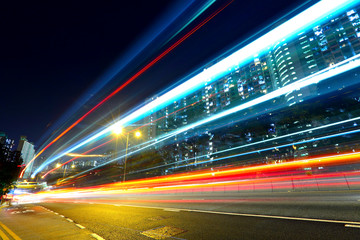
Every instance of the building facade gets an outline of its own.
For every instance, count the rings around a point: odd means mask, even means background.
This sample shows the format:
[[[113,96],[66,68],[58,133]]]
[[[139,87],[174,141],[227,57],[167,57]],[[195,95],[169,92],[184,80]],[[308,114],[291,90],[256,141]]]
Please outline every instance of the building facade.
[[[204,87],[152,113],[142,120],[147,141],[155,142],[157,138],[176,131],[176,130],[258,98],[303,79],[313,76],[320,72],[354,57],[360,54],[360,19],[359,14],[360,8],[356,7],[328,18],[320,24],[312,27],[294,36],[275,42],[263,52],[254,54],[252,58],[245,61],[228,74],[212,82],[206,83]],[[246,109],[244,113],[234,114],[234,119],[229,119],[223,123],[217,122],[208,124],[200,130],[194,129],[189,129],[173,136],[155,146],[156,149],[164,149],[166,162],[169,167],[164,170],[165,174],[179,167],[189,166],[193,168],[199,165],[206,167],[211,166],[213,159],[222,155],[217,153],[225,149],[252,143],[256,140],[265,140],[277,136],[281,131],[286,132],[285,117],[278,114],[276,118],[271,116],[274,110],[285,106],[294,109],[303,102],[320,94],[317,83],[306,87],[294,90],[267,103],[262,109],[250,108]],[[306,156],[307,151],[305,146],[290,147],[282,152],[274,149],[272,156],[266,156],[266,161],[273,162],[281,158],[286,159]],[[253,123],[241,124],[242,120],[251,118],[255,121],[264,121],[258,118],[261,114],[267,117],[267,121],[263,123],[260,130]],[[304,123],[304,126],[298,126],[295,128],[311,127],[313,123]],[[225,132],[218,131],[219,128],[227,128]]]
[[[17,149],[20,153],[21,151],[21,156],[23,159],[23,164],[27,165],[34,157],[35,155],[35,151],[34,144],[28,141],[26,137],[27,136],[21,136],[19,142]],[[31,163],[27,168],[24,174],[24,178],[26,178],[30,177],[33,165],[33,163]]]

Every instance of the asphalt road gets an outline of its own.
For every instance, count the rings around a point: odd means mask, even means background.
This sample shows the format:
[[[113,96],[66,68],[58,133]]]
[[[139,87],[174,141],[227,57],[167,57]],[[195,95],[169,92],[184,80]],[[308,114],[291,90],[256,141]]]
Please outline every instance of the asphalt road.
[[[152,194],[144,195],[131,194],[111,195],[99,195],[95,198],[55,199],[55,201],[68,202],[88,203],[117,204],[148,207],[169,208],[197,210],[226,212],[229,213],[239,213],[286,216],[304,218],[311,218],[328,219],[350,221],[360,221],[360,191],[332,191],[296,192],[236,193],[232,192],[218,193],[197,193],[156,195]]]
[[[150,239],[142,234],[145,231],[166,226],[175,228],[182,232],[172,237],[179,239],[359,239],[360,233],[360,221],[357,225],[353,223],[317,222],[306,220],[298,220],[245,216],[227,215],[215,213],[192,212],[186,211],[179,211],[171,209],[163,209],[125,206],[117,206],[106,204],[52,203],[47,203],[42,205],[72,219],[77,222],[106,239]],[[346,227],[345,225],[353,225],[358,227]]]
[[[70,224],[80,224],[86,228],[80,230],[95,233],[105,239],[359,239],[360,233],[360,191],[339,192],[321,192],[291,193],[217,194],[160,195],[126,196],[102,196],[90,199],[54,199],[32,205],[26,205],[31,210],[43,205],[47,209],[47,213],[56,216],[60,219],[71,219]],[[32,223],[36,222],[36,216],[41,217],[45,214],[36,214],[36,210],[32,215],[34,219]],[[7,214],[7,223],[16,215]],[[67,239],[52,235],[51,239]],[[22,221],[23,229],[27,224]],[[22,239],[34,239],[26,237]]]

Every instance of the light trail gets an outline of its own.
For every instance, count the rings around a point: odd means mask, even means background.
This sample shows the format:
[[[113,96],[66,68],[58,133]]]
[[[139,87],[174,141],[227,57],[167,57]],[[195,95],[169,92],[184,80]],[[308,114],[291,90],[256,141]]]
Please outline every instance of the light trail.
[[[188,105],[173,112],[167,115],[169,116],[177,113],[178,112],[190,107],[191,107],[199,103],[200,102],[205,101],[202,99],[198,101]],[[157,119],[143,125],[128,132],[128,133],[136,131],[142,128],[158,121],[165,118],[167,116],[164,116]],[[49,173],[71,162],[78,158],[73,158],[60,166],[53,169],[52,169],[43,175],[42,178],[46,177]],[[83,154],[91,152],[96,149],[100,147],[98,146],[94,148],[89,150]],[[102,146],[107,145],[105,144],[110,143],[113,139],[112,140],[105,143],[100,146]],[[72,155],[70,154],[72,153],[65,154],[69,156]],[[82,156],[83,156],[82,154],[78,154],[76,155]],[[211,95],[209,96],[211,97],[215,95],[215,94]],[[146,145],[148,143],[143,143],[143,145]],[[97,156],[99,155],[95,155],[93,156]],[[109,162],[105,163],[108,164]],[[222,90],[221,92],[223,92]],[[129,149],[131,149],[130,147]],[[88,154],[87,156],[89,156]],[[122,155],[121,157],[123,157]],[[102,164],[101,166],[103,166]],[[82,173],[84,173],[83,171]]]
[[[326,139],[336,137],[343,136],[360,132],[360,128],[359,130],[355,130],[326,136],[317,138],[313,138],[308,140],[303,140],[298,142],[294,142],[287,144],[275,146],[270,147],[237,154],[230,155],[222,157],[215,158],[211,160],[201,161],[170,168],[171,169],[176,169],[194,165],[205,164],[210,162],[214,162],[223,160],[236,157],[243,156],[266,151],[299,145],[307,143]],[[244,145],[224,150],[214,153],[214,155],[224,153],[230,151],[255,145],[262,143],[266,141],[273,141],[286,136],[282,136],[278,138],[269,139],[262,141]],[[139,170],[133,173],[137,173],[163,167],[172,165],[179,164],[190,161],[195,160],[195,158],[190,158],[188,159],[182,160],[175,162],[150,168]],[[311,131],[310,128],[309,130],[293,133],[295,134],[289,134],[288,136],[300,134],[306,132]],[[201,155],[196,157],[196,159],[209,156],[207,154]]]
[[[301,13],[249,44],[182,84],[169,91],[150,103],[139,109],[115,123],[114,125],[126,126],[137,120],[150,114],[151,110],[156,110],[185,95],[193,92],[233,70],[242,63],[255,54],[263,51],[274,42],[293,35],[304,30],[304,29],[320,22],[330,14],[334,14],[358,2],[358,1],[347,0],[336,1],[326,0],[318,3],[307,9]],[[283,95],[289,92],[315,84],[332,77],[360,66],[359,54],[338,64],[336,64],[317,73],[269,93],[263,96],[203,120],[180,129],[167,137],[158,141],[163,141],[175,135],[183,132],[187,130],[218,119]],[[100,137],[112,130],[112,125],[66,151],[71,152]],[[45,165],[54,161],[65,154],[65,152],[46,162]],[[44,168],[44,163],[35,171],[33,175],[40,171]]]
[[[219,191],[224,192],[224,187],[228,191],[251,190],[254,185],[263,190],[271,188],[278,188],[293,189],[297,181],[301,181],[302,187],[330,187],[356,185],[360,185],[360,171],[329,172],[321,173],[309,176],[306,168],[313,169],[311,168],[327,167],[346,164],[359,163],[360,153],[351,153],[349,154],[343,154],[318,157],[305,160],[265,165],[256,165],[245,167],[237,167],[221,169],[207,170],[142,179],[107,184],[91,187],[75,189],[62,189],[49,192],[42,192],[33,196],[36,198],[77,198],[92,197],[125,194],[141,194],[145,193],[160,194],[201,191],[202,192],[214,192]]]
[[[114,91],[106,97],[86,113],[71,125],[58,136],[48,144],[38,153],[35,156],[25,167],[21,172],[19,178],[22,178],[25,171],[30,164],[40,155],[48,148],[73,128],[99,107],[111,98],[128,85],[136,79],[156,63],[164,57],[175,48],[188,38],[208,22],[222,11],[229,5],[234,1],[232,0],[209,16],[194,28],[177,41],[171,46],[145,66]]]
[[[204,7],[202,7],[199,11],[198,10],[195,14],[185,25],[174,34],[173,35],[173,36],[169,38],[169,39],[165,44],[172,40],[175,36],[176,36],[183,30],[188,26],[197,18],[206,10],[214,3],[217,1],[215,0],[210,0],[209,2],[208,0],[208,4],[207,2]]]
[[[216,158],[212,160],[203,161],[196,163],[192,163],[176,167],[176,168],[180,168],[199,164],[203,164],[227,159],[242,156],[258,153],[275,149],[281,149],[279,148],[289,147],[306,143],[322,140],[346,135],[350,134],[359,133],[360,129],[358,130],[357,130],[336,134],[323,137],[315,138],[308,140],[286,144],[278,146],[274,146],[270,147],[242,153],[231,155],[219,158]],[[186,161],[184,160],[182,161],[178,161],[181,162]]]
[[[308,140],[304,140],[287,144],[260,149],[243,153],[235,154],[228,156],[216,158],[211,160],[194,163],[192,163],[185,165],[179,166],[176,168],[180,168],[188,166],[200,164],[204,164],[210,162],[218,161],[235,157],[242,156],[270,150],[274,149],[278,149],[311,142],[322,140],[330,138],[342,136],[356,133],[360,133],[360,129],[354,130],[325,136],[317,138],[313,138]],[[351,122],[356,120],[360,120],[360,116],[356,118],[350,119],[314,128],[289,134],[282,136],[257,142],[244,145],[216,152],[215,154],[219,154],[234,150],[251,146],[266,142],[277,140],[283,138],[301,134],[304,133],[314,131],[325,128],[334,126],[345,123]],[[188,158],[190,159],[183,160],[154,167],[136,171],[135,173],[137,173],[163,167],[181,163],[184,162],[193,160],[196,158]],[[110,161],[101,165],[86,171],[80,173],[74,176],[77,176],[105,165],[124,157],[124,154],[116,159]],[[128,152],[128,157],[150,146],[150,145],[132,152]],[[207,154],[200,156],[195,157],[197,158],[206,157]]]
[[[79,158],[81,156],[76,156],[78,157],[75,157],[59,165],[59,166],[52,169],[47,172],[43,175],[42,176],[41,178],[44,178],[50,173],[73,161]],[[113,141],[115,139],[112,139],[108,141],[93,148],[83,153],[83,154],[87,154],[107,144]]]
[[[355,118],[349,119],[317,127],[284,135],[268,139],[231,148],[215,152],[214,154],[220,154],[239,149],[245,148],[256,145],[279,140],[280,139],[303,134],[304,133],[308,133],[342,124],[349,123],[355,121],[360,120],[360,116]],[[274,146],[262,149],[260,149],[244,153],[237,154],[220,158],[216,158],[212,160],[205,161],[179,166],[176,168],[180,168],[193,165],[202,164],[210,162],[218,161],[234,157],[246,155],[260,152],[270,150],[277,148],[289,147],[289,146],[302,144],[329,138],[337,137],[360,132],[360,130],[355,130],[351,131],[335,134],[329,135],[322,137],[317,138],[313,138],[309,140],[304,140],[283,145]],[[137,173],[163,167],[181,163],[184,162],[202,158],[203,157],[208,157],[208,154],[197,156],[195,158],[189,158],[185,160],[180,160],[176,162],[165,164],[167,165],[162,165],[151,168],[144,169],[136,171]],[[134,154],[130,152],[129,155]]]
[[[307,167],[329,166],[353,162],[358,162],[360,154],[358,152],[356,155],[350,156],[345,154],[343,155],[324,157],[298,161],[275,164],[225,169],[210,171],[205,171],[192,174],[179,174],[158,179],[152,178],[154,179],[135,180],[127,183],[118,183],[106,185],[110,189],[116,190],[125,189],[134,189],[150,187],[151,188],[166,188],[175,186],[178,187],[184,187],[193,189],[194,185],[201,185],[205,184],[205,186],[209,184],[224,185],[226,182],[230,184],[239,183],[239,179],[245,185],[252,181],[265,182],[269,182],[268,178],[284,179],[289,177],[288,174],[292,174],[299,168],[303,169]],[[266,177],[261,177],[258,179],[252,179],[257,173],[261,173]],[[336,175],[340,173],[327,173],[328,177]],[[297,173],[299,174],[305,174],[304,170]],[[290,177],[296,178],[296,174]],[[304,178],[300,175],[299,178]]]
[[[309,86],[330,78],[358,67],[360,66],[360,54],[325,69],[291,84],[250,101],[212,116],[181,128],[170,133],[159,137],[152,141],[150,141],[148,145],[135,151],[128,153],[128,156],[160,143],[175,136],[188,130],[193,129],[200,126],[227,116],[234,113],[244,110],[273,99],[284,95],[289,92]],[[111,126],[91,138],[76,146],[68,151],[73,151],[74,149],[79,147],[95,139],[112,130],[113,126]],[[109,163],[99,165],[96,168],[100,167]],[[114,159],[114,161],[118,159]],[[56,159],[52,160],[55,161]]]

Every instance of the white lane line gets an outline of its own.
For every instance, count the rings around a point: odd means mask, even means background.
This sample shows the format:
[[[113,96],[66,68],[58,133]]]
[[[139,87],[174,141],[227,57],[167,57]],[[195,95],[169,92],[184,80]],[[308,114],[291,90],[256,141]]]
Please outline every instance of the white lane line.
[[[68,218],[66,220],[70,222],[74,222],[72,219]]]
[[[167,208],[163,208],[164,211],[179,212],[181,211],[177,209]]]
[[[66,216],[62,215],[59,215],[59,216],[64,218]]]
[[[351,227],[356,228],[360,228],[360,225],[359,225],[345,224],[345,227]]]
[[[98,240],[105,240],[105,239],[94,233],[92,234],[90,235]]]
[[[54,214],[59,215],[59,213],[55,212],[54,213]]]
[[[281,216],[271,215],[251,214],[236,213],[226,212],[209,211],[205,210],[187,209],[173,208],[166,208],[167,212],[168,211],[172,211],[176,212],[183,211],[191,212],[208,213],[213,214],[230,215],[237,216],[254,217],[267,218],[280,219],[289,220],[308,221],[317,222],[332,223],[351,224],[360,225],[360,222],[356,222],[339,220],[319,219],[307,218],[293,217]],[[165,208],[136,205],[121,204],[121,206],[130,207],[148,208],[155,209],[160,209],[164,210]]]
[[[84,229],[85,227],[79,224],[74,224],[81,229]]]

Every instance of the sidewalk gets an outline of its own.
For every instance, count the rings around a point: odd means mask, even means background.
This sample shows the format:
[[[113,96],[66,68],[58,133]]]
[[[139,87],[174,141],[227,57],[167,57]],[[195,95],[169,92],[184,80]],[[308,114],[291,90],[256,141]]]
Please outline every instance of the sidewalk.
[[[0,205],[0,238],[4,240],[31,240],[35,239],[39,240],[58,239],[70,240],[72,239],[76,240],[95,239],[94,234],[86,229],[82,226],[73,222],[72,220],[60,215],[40,206],[30,205],[32,204],[22,205],[13,205],[12,206],[6,205]]]

